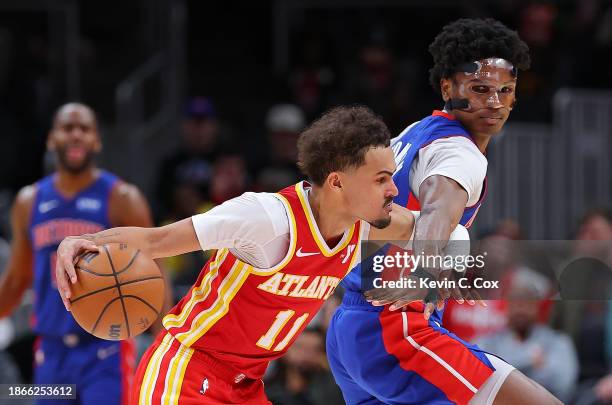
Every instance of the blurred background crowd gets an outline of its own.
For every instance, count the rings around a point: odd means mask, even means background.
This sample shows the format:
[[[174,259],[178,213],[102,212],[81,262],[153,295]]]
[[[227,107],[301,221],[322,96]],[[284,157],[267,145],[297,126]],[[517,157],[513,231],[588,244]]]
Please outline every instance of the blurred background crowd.
[[[297,136],[312,119],[336,104],[363,103],[382,116],[394,135],[443,104],[428,84],[429,55],[426,48],[444,24],[461,17],[495,17],[516,30],[531,49],[532,68],[518,77],[518,104],[507,127],[490,149],[490,193],[471,236],[492,240],[549,239],[612,240],[612,189],[608,159],[612,150],[612,3],[605,0],[482,0],[476,1],[348,0],[336,1],[286,0],[217,4],[193,0],[140,0],[129,2],[101,2],[66,0],[3,0],[0,4],[0,272],[6,259],[11,235],[7,216],[16,191],[42,177],[54,164],[44,149],[54,110],[66,101],[81,100],[97,111],[104,147],[98,164],[142,188],[152,206],[158,225],[200,213],[246,191],[275,191],[302,179],[295,165]],[[516,294],[524,299],[485,308],[451,305],[445,316],[448,327],[460,336],[497,353],[570,404],[612,403],[612,317],[608,300],[584,302],[572,311],[555,308],[558,303],[546,300],[546,282],[528,269],[517,269]],[[338,291],[285,357],[273,364],[268,373],[267,391],[274,404],[325,404],[344,403],[329,371],[325,355],[325,330],[342,292]],[[0,320],[0,382],[31,381],[31,335],[28,329],[29,298],[12,318]],[[166,260],[178,299],[192,284],[206,258],[202,252]],[[524,285],[540,285],[537,293]]]

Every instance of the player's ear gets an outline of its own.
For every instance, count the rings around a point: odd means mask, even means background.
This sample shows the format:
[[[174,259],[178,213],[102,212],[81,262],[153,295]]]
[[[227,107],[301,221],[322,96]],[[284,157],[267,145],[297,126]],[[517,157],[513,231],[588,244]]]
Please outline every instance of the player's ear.
[[[53,130],[49,132],[47,136],[46,146],[47,150],[53,152],[56,150],[54,138],[54,134]]]
[[[98,133],[96,129],[96,141],[94,147],[94,151],[96,154],[101,152],[103,148],[103,147],[99,133]]]
[[[452,80],[449,78],[444,78],[440,79],[440,89],[442,97],[445,102],[447,101],[451,98],[452,90]]]
[[[331,172],[328,176],[326,180],[327,183],[330,188],[333,189],[337,190],[342,188],[342,183],[340,173],[336,172]]]

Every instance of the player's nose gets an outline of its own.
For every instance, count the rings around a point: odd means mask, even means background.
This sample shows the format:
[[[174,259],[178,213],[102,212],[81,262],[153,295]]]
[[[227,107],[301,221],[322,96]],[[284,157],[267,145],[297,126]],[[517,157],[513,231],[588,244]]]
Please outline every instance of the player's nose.
[[[390,184],[391,184],[391,186],[389,190],[388,189],[387,197],[396,197],[399,193],[398,189],[394,181],[392,180]]]
[[[73,127],[68,131],[68,135],[70,139],[79,139],[83,138],[84,134],[85,134],[83,130],[82,129],[77,127]]]
[[[503,104],[500,99],[498,91],[494,91],[492,95],[487,99],[487,107],[492,108],[499,108],[503,107]]]

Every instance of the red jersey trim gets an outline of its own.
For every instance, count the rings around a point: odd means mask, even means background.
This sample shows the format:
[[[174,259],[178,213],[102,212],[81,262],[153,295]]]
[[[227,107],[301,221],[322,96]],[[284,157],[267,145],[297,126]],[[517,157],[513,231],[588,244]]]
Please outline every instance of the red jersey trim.
[[[295,188],[307,220],[313,238],[322,254],[326,257],[330,257],[337,254],[347,246],[351,240],[355,229],[355,224],[352,225],[344,234],[342,238],[334,248],[330,249],[321,235],[310,206],[308,202],[306,193],[303,187],[303,182],[296,184]]]
[[[431,115],[434,116],[441,116],[446,118],[450,120],[456,120],[456,118],[454,116],[454,115],[447,113],[443,111],[438,110],[434,110]]]
[[[185,346],[190,347],[195,343],[211,328],[222,318],[228,313],[230,304],[250,274],[251,266],[237,260],[235,260],[229,272],[218,287],[216,300],[209,307],[199,312],[193,319],[189,327],[185,332],[177,333],[174,337],[178,340]]]
[[[227,258],[229,251],[228,249],[219,249],[216,254],[214,260],[210,263],[208,271],[197,287],[193,288],[189,301],[185,305],[179,314],[175,314],[169,313],[164,317],[162,322],[165,328],[168,330],[175,327],[179,328],[183,326],[188,319],[193,309],[197,304],[206,300],[211,292],[213,282],[217,277],[221,266]]]

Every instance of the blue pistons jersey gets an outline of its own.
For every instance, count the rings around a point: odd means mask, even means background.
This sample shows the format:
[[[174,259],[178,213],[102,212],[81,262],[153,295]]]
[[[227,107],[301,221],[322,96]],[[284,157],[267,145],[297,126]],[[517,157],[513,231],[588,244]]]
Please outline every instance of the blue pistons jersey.
[[[98,232],[111,227],[108,214],[109,202],[112,189],[117,180],[116,176],[101,170],[99,177],[90,185],[75,195],[69,198],[61,194],[54,186],[54,174],[44,178],[36,184],[37,191],[31,215],[29,234],[33,250],[34,279],[33,284],[35,295],[33,322],[34,331],[39,335],[51,337],[59,337],[69,334],[87,334],[75,321],[70,312],[67,312],[61,300],[57,287],[55,273],[56,251],[59,244],[65,237]]]
[[[388,306],[373,306],[362,295],[362,276],[368,280],[369,272],[361,269],[361,264],[352,270],[342,283],[346,290],[342,303],[333,316],[327,334],[326,346],[330,367],[348,405],[367,404],[447,404],[468,405],[474,395],[495,370],[487,355],[476,346],[462,340],[442,326],[442,311],[437,310],[426,320],[423,315],[424,303],[415,301],[399,311],[390,311]],[[464,127],[451,116],[443,112],[435,111],[432,115],[410,126],[391,142],[397,166],[394,179],[399,191],[394,202],[411,210],[420,211],[419,203],[409,188],[410,168],[419,150],[437,139],[459,136],[471,139]],[[479,200],[474,206],[466,208],[460,222],[464,226],[469,226],[476,215],[486,191],[486,181]],[[362,253],[362,260],[369,260],[369,253]],[[366,280],[363,289],[369,285]]]
[[[395,203],[414,211],[421,211],[418,201],[410,189],[410,168],[420,149],[439,139],[459,136],[472,139],[466,129],[453,116],[441,111],[434,111],[431,115],[409,126],[401,133],[391,141],[391,147],[394,153],[397,168],[393,176],[394,181],[398,189],[398,196],[394,199]],[[347,290],[360,292],[362,283],[361,268],[359,264],[343,280],[341,284]],[[472,206],[466,208],[459,223],[467,228],[471,225],[477,213],[486,194],[486,178],[481,195],[477,203]]]

